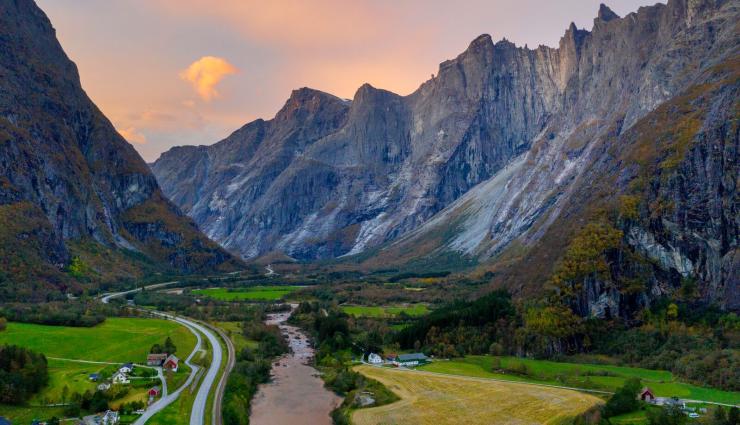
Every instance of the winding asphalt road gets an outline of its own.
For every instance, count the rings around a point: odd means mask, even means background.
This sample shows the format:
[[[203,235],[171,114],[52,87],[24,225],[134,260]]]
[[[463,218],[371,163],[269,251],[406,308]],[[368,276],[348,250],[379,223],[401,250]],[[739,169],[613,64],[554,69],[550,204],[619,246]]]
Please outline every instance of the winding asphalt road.
[[[200,367],[191,363],[193,356],[201,349],[202,341],[201,334],[207,338],[212,348],[212,359],[204,378],[201,383],[193,403],[190,419],[190,425],[203,425],[208,397],[217,377],[220,366],[223,360],[223,351],[217,338],[211,330],[200,324],[183,317],[156,311],[147,311],[147,312],[179,323],[187,327],[198,338],[194,349],[184,362],[193,370],[184,385],[174,392],[163,397],[147,409],[144,414],[133,424],[138,425],[144,425],[147,420],[176,400],[184,389],[191,384]],[[108,303],[111,299],[116,298],[140,291],[141,287],[137,289],[104,295],[100,298],[102,303]],[[146,286],[146,289],[155,289],[179,283],[176,281]],[[217,402],[214,403],[214,407],[222,405],[217,396]]]

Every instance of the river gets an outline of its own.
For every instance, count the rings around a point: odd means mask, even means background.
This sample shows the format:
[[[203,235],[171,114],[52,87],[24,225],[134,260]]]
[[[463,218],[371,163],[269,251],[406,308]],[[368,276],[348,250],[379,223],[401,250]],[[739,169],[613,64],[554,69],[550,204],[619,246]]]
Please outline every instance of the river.
[[[271,372],[272,378],[271,382],[260,385],[252,403],[250,425],[299,425],[303,424],[320,425],[331,425],[330,412],[342,402],[341,398],[325,388],[317,371],[308,364],[315,353],[305,334],[298,328],[285,323],[293,311],[269,314],[265,323],[278,325],[282,332],[288,339],[291,352],[283,356],[273,363]]]

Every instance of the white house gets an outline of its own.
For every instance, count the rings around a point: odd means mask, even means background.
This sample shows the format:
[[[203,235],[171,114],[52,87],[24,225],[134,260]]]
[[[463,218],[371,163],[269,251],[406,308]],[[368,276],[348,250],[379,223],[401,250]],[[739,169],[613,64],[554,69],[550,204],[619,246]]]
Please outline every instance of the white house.
[[[382,357],[379,355],[375,353],[370,353],[368,356],[368,363],[376,365],[384,363],[383,362]]]
[[[124,373],[120,371],[113,375],[112,379],[112,383],[115,384],[129,384],[130,382],[128,376]]]
[[[97,389],[101,391],[105,391],[109,389],[111,386],[111,384],[110,384],[106,382],[99,384],[97,387]]]
[[[119,416],[117,411],[108,410],[105,413],[101,418],[99,423],[103,425],[114,425],[118,423],[119,421]]]
[[[134,365],[131,363],[125,363],[127,364],[123,364],[119,369],[119,372],[125,373],[127,374],[132,372],[134,368]]]

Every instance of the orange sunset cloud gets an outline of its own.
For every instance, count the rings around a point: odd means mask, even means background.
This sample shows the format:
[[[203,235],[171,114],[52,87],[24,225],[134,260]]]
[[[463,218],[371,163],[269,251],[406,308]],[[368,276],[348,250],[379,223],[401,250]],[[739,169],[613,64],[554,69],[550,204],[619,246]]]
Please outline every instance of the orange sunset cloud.
[[[207,102],[219,96],[216,87],[221,80],[228,75],[238,72],[237,68],[222,58],[211,56],[204,56],[194,62],[186,69],[179,74],[182,79],[191,83],[201,98]]]
[[[118,129],[119,134],[126,139],[129,143],[142,145],[147,143],[146,136],[139,132],[135,127],[129,127],[124,129]]]

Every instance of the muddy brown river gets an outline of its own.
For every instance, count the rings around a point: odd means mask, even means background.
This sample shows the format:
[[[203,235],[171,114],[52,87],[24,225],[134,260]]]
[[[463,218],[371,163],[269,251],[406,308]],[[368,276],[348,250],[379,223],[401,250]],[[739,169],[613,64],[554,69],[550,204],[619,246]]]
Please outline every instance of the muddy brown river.
[[[341,398],[325,388],[316,370],[307,364],[315,353],[305,335],[299,328],[286,324],[291,312],[282,312],[268,315],[267,324],[277,324],[290,343],[291,352],[283,356],[272,365],[272,382],[260,385],[252,403],[250,425],[298,425],[302,424],[319,425],[331,425],[330,412],[341,403]]]

